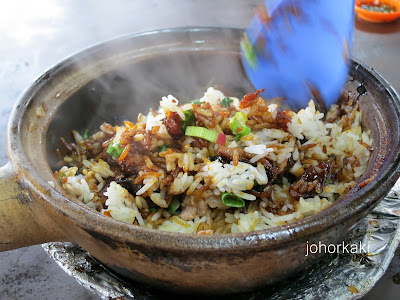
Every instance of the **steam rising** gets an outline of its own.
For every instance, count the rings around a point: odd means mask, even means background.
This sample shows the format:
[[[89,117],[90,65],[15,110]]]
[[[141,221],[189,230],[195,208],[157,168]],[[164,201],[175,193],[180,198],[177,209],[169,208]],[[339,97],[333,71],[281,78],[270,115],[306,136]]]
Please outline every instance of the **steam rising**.
[[[75,129],[83,133],[87,129],[93,134],[104,121],[114,125],[120,125],[125,119],[135,122],[139,112],[147,114],[150,108],[157,108],[162,97],[171,94],[178,98],[182,103],[201,97],[210,85],[222,90],[227,95],[240,95],[253,91],[253,88],[244,75],[239,56],[239,42],[242,32],[227,30],[206,33],[193,30],[182,33],[149,34],[136,38],[109,43],[97,51],[93,60],[93,53],[89,58],[79,57],[73,61],[78,68],[89,64],[101,64],[105,57],[115,57],[111,63],[121,63],[118,68],[110,70],[106,62],[103,67],[104,75],[98,77],[88,74],[86,76],[96,78],[82,88],[65,103],[55,116],[49,128],[47,137],[48,141],[47,151],[51,166],[57,160],[54,156],[55,149],[60,147],[59,138],[63,136],[72,141],[71,130]],[[144,31],[143,30],[182,26],[209,26],[246,27],[254,14],[254,9],[261,1],[176,1],[150,1],[142,4],[141,13],[136,13],[135,28],[126,28],[127,33]],[[100,4],[91,10],[92,18],[98,21],[104,9]],[[113,20],[121,8],[116,5],[106,14]],[[131,4],[126,10],[134,9],[135,5]],[[100,23],[94,23],[95,28],[101,27]],[[114,55],[122,52],[121,56]],[[130,64],[129,59],[135,63]],[[130,53],[131,49],[136,49]]]

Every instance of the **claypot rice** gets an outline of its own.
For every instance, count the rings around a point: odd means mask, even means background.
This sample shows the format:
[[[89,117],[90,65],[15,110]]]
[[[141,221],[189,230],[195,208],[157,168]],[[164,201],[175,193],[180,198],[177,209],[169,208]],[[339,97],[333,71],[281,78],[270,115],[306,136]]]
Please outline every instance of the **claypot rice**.
[[[198,234],[216,234],[246,232],[264,229],[293,222],[321,211],[350,190],[365,171],[372,150],[372,142],[369,131],[364,131],[361,125],[362,113],[359,109],[356,98],[350,98],[330,108],[326,115],[316,110],[314,102],[310,101],[307,107],[297,112],[284,110],[258,96],[259,92],[247,94],[241,99],[225,95],[220,91],[210,87],[201,99],[188,102],[170,95],[161,99],[159,109],[138,116],[136,123],[128,121],[115,126],[105,123],[100,126],[100,131],[94,133],[73,131],[74,142],[68,142],[61,137],[62,147],[57,151],[60,159],[53,184],[59,184],[73,196],[103,214],[126,223],[167,231]],[[360,184],[365,186],[369,181]]]

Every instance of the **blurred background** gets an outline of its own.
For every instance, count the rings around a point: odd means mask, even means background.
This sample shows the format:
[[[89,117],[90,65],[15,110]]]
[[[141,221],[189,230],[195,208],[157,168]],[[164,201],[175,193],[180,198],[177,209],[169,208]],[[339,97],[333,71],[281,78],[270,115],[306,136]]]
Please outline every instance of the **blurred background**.
[[[112,1],[100,0],[79,1],[75,0],[15,0],[1,2],[0,8],[0,162],[3,166],[7,162],[6,145],[6,132],[7,122],[13,105],[23,90],[29,86],[32,81],[47,69],[65,58],[92,45],[132,33],[171,27],[190,26],[217,26],[246,28],[253,16],[255,8],[264,1],[256,0],[116,0]],[[75,280],[66,274],[51,260],[39,245],[21,249],[0,253],[0,299],[99,299],[93,293],[79,285]],[[356,17],[353,56],[375,69],[398,91],[400,91],[400,20],[386,24],[376,24],[363,21]],[[400,250],[384,277],[364,299],[399,299],[400,289],[395,283],[400,283]]]

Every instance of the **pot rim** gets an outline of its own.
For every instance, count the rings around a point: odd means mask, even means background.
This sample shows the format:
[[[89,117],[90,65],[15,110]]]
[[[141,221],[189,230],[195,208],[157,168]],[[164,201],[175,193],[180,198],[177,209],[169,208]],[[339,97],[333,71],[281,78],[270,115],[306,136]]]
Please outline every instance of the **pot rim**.
[[[115,44],[144,36],[173,33],[233,31],[236,35],[244,30],[240,28],[212,27],[180,27],[168,29],[156,30],[133,34],[101,43],[74,54],[50,68],[42,75],[37,78],[21,95],[15,104],[10,117],[8,127],[8,155],[17,170],[24,170],[19,172],[20,180],[26,183],[32,190],[61,214],[66,215],[78,225],[94,232],[98,235],[115,238],[129,243],[147,245],[151,242],[154,247],[180,250],[185,251],[208,251],[217,249],[226,250],[238,250],[250,248],[276,248],[299,239],[309,238],[319,232],[324,231],[338,224],[343,223],[348,219],[375,205],[388,191],[395,183],[399,175],[400,151],[393,156],[392,165],[381,173],[379,172],[374,180],[360,191],[348,194],[321,212],[293,223],[268,229],[244,233],[200,236],[189,234],[166,232],[123,223],[103,215],[82,204],[68,198],[52,187],[48,183],[34,167],[24,151],[21,138],[23,117],[28,110],[30,102],[38,91],[47,83],[48,78],[57,79],[57,72],[77,58],[93,54],[111,44]],[[353,59],[353,63],[372,75],[373,79],[380,84],[389,95],[397,112],[400,112],[400,98],[388,82],[372,69],[360,62]]]

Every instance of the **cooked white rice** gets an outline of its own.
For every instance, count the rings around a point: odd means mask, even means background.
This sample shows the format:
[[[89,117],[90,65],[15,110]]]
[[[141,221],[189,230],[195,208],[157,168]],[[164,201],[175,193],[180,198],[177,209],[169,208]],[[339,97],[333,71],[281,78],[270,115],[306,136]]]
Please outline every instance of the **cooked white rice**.
[[[227,134],[227,148],[234,149],[239,148],[252,157],[247,161],[212,161],[208,158],[216,156],[218,145],[210,143],[204,148],[196,146],[192,137],[185,136],[180,142],[184,151],[157,151],[166,141],[171,142],[171,138],[163,121],[168,113],[175,112],[185,121],[185,111],[194,107],[191,103],[179,106],[178,101],[173,95],[162,98],[158,112],[141,116],[135,128],[147,128],[132,137],[134,143],[143,141],[147,131],[152,133],[154,138],[150,146],[153,154],[146,162],[146,166],[154,168],[154,156],[165,159],[165,169],[149,172],[143,169],[137,174],[141,187],[134,195],[114,180],[116,174],[104,159],[77,159],[75,155],[64,157],[64,165],[58,172],[62,178],[62,187],[82,202],[106,215],[123,222],[161,230],[186,233],[235,233],[259,230],[290,223],[321,211],[333,203],[338,195],[343,195],[352,187],[365,171],[370,155],[372,143],[369,132],[363,131],[361,126],[362,112],[354,109],[350,125],[342,126],[342,121],[331,123],[323,121],[324,115],[316,110],[312,100],[306,108],[297,113],[288,111],[287,131],[279,128],[266,128],[254,129],[247,135],[238,140]],[[319,162],[330,160],[333,156],[336,163],[349,177],[348,181],[336,179],[332,182],[327,182],[320,193],[308,198],[301,197],[295,201],[289,197],[291,185],[286,177],[282,177],[280,182],[270,184],[271,192],[270,197],[258,197],[250,192],[256,184],[268,187],[269,181],[268,169],[261,162],[267,160],[279,167],[291,160],[293,162],[287,173],[299,179],[310,166],[317,166]],[[220,109],[220,101],[226,96],[220,91],[210,88],[199,101],[210,105],[209,112],[214,116],[213,111]],[[247,204],[246,209],[228,207],[221,200],[222,193],[231,193],[243,199]],[[181,195],[182,214],[176,216],[168,210],[170,203],[169,195]],[[239,99],[231,97],[233,110],[251,115],[251,108],[241,108]],[[131,125],[115,128],[113,142],[119,141]],[[268,107],[269,118],[276,120],[278,112],[277,105],[271,103]],[[221,133],[228,123],[223,120],[213,128]],[[168,186],[165,185],[167,175],[179,170]],[[82,136],[74,135],[79,147],[85,147]],[[150,211],[149,205],[153,205],[157,208]],[[339,107],[333,107],[330,112],[335,111]],[[203,112],[203,116],[207,117],[208,113]]]

